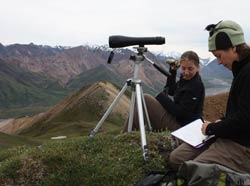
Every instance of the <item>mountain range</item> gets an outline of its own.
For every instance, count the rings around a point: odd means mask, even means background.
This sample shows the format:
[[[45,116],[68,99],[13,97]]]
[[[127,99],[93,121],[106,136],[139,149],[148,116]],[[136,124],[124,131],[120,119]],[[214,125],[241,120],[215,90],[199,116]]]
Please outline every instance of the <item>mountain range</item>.
[[[37,113],[47,109],[69,94],[81,88],[99,81],[109,81],[121,88],[127,79],[133,77],[134,69],[134,63],[130,59],[131,55],[135,55],[135,52],[125,48],[116,50],[115,55],[111,64],[107,64],[108,57],[111,50],[106,46],[98,46],[92,47],[88,46],[66,47],[59,46],[55,47],[31,44],[24,45],[20,44],[16,44],[5,46],[0,43],[0,107],[1,111],[0,118],[21,116],[32,113]],[[201,74],[206,87],[209,89],[217,88],[215,93],[219,92],[218,88],[228,88],[231,80],[230,73],[223,67],[216,65],[216,61],[213,61],[208,64],[208,60],[201,60],[202,66]],[[143,61],[140,66],[138,75],[142,82],[144,92],[154,94],[161,91],[166,81],[166,77],[153,67],[150,63]],[[146,56],[163,68],[168,70],[168,65],[165,63],[166,59],[173,56],[166,56],[147,52]]]

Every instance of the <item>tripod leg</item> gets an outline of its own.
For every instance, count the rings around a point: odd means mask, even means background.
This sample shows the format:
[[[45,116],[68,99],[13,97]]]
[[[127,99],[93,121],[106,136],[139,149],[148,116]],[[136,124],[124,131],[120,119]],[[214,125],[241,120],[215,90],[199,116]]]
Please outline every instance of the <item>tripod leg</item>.
[[[130,111],[129,115],[128,130],[127,128],[128,132],[131,132],[132,130],[133,121],[134,117],[134,111],[135,107],[134,109],[135,103],[135,92],[133,89],[131,97]]]
[[[121,97],[123,95],[127,88],[127,83],[126,83],[121,90],[114,100],[105,113],[94,129],[90,132],[89,137],[95,137],[93,136],[97,133],[99,129],[102,125],[105,120],[111,112],[112,111],[114,106],[117,104]]]
[[[141,136],[141,140],[143,152],[143,156],[145,161],[148,159],[148,150],[146,140],[145,128],[144,124],[143,111],[142,103],[141,92],[140,84],[136,84],[136,95],[137,105],[139,121],[139,124]]]
[[[146,104],[143,92],[142,88],[140,85],[141,90],[141,94],[143,106],[145,114],[147,120],[148,128],[149,126],[149,131],[152,132],[152,127],[149,117]]]

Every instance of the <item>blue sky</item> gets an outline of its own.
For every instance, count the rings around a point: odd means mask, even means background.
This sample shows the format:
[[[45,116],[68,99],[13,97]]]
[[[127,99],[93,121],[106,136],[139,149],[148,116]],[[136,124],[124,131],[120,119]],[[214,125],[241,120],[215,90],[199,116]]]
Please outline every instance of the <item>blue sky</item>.
[[[210,0],[208,1],[196,0],[117,0],[23,0],[0,0],[1,4],[0,9],[1,14],[0,19],[0,42],[4,45],[15,44],[13,43],[27,44],[33,42],[34,44],[55,46],[59,45],[66,46],[76,46],[88,44],[93,45],[95,44],[100,45],[108,44],[108,37],[111,35],[122,35],[134,37],[148,37],[161,36],[166,38],[166,44],[157,46],[151,45],[147,48],[152,51],[158,51],[166,54],[173,51],[182,53],[187,50],[193,50],[197,52],[199,56],[204,58],[212,55],[207,50],[207,40],[208,34],[204,29],[206,25],[228,19],[238,22],[242,27],[245,32],[245,37],[248,44],[250,40],[250,31],[249,14],[250,0],[244,0],[237,1],[229,0]]]

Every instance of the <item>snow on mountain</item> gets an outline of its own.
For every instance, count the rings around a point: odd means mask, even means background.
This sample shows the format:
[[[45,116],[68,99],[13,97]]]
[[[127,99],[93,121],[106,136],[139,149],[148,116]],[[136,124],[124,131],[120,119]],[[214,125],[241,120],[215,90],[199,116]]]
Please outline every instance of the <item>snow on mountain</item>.
[[[161,52],[162,53],[158,53],[154,52],[154,54],[162,59],[180,59],[181,55],[181,53],[176,51],[172,51],[165,53],[165,54]],[[214,62],[214,58],[213,58],[207,57],[209,58],[200,58],[201,69],[202,68],[206,66],[212,62],[213,60]]]
[[[168,52],[165,54],[167,58],[179,59],[181,57],[181,53],[176,51],[172,51]]]
[[[211,58],[213,59],[211,59],[210,57],[208,58],[200,58],[200,60],[201,68],[202,68],[208,65],[216,59]]]

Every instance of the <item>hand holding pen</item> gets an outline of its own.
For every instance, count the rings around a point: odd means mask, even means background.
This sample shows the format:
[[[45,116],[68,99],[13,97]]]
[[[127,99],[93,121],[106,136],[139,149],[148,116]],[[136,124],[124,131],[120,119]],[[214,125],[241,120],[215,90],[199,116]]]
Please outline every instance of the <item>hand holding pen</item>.
[[[209,121],[204,121],[204,124],[203,122],[201,130],[203,135],[206,135],[206,130],[207,126],[212,122]],[[221,121],[222,120],[217,120],[213,123],[217,123]]]

